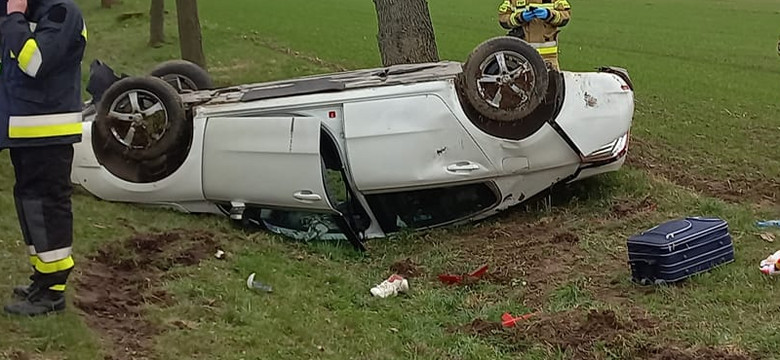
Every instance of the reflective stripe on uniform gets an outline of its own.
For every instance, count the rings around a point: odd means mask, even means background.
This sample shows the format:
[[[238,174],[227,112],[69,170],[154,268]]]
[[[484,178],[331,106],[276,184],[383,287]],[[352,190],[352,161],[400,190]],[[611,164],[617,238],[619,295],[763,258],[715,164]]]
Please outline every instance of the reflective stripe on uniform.
[[[49,290],[64,292],[66,289],[66,285],[54,285],[48,288],[51,289]]]
[[[517,18],[522,12],[522,10],[520,10],[512,13],[510,17],[510,24],[513,26],[518,26],[519,24]]]
[[[30,138],[71,135],[80,135],[82,132],[82,124],[83,116],[81,112],[76,113],[54,114],[44,115],[22,116],[11,116],[9,120],[9,138]]]
[[[549,41],[551,42],[539,43],[530,43],[530,45],[536,49],[542,55],[547,55],[556,54],[558,51],[558,43],[555,41]]]
[[[74,267],[75,264],[72,256],[68,256],[67,258],[60,260],[48,263],[44,262],[39,259],[34,266],[35,270],[43,274],[51,274],[62,271],[68,270]]]
[[[28,245],[28,254],[31,255],[36,255],[36,250],[34,246],[30,245]]]
[[[69,247],[56,250],[39,253],[38,252],[37,256],[40,260],[47,263],[51,263],[57,261],[70,257],[72,253],[72,247]]]
[[[42,56],[36,40],[30,37],[25,43],[18,57],[18,63],[20,68],[28,75],[32,77],[36,76],[42,64]]]
[[[85,42],[88,38],[88,33],[85,21],[83,24],[82,32],[81,30],[81,35],[85,40]]]
[[[30,264],[34,267],[36,265],[38,261],[38,257],[35,255],[30,255],[29,258]]]

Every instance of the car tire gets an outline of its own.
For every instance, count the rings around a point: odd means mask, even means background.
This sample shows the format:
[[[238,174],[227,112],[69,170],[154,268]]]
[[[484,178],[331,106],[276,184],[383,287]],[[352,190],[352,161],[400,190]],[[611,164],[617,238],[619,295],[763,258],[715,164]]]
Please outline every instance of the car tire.
[[[157,66],[148,75],[160,78],[166,81],[174,87],[180,93],[191,91],[206,90],[214,89],[214,83],[209,73],[197,64],[184,60],[172,60],[161,63]]]
[[[488,40],[477,46],[464,63],[463,70],[457,80],[457,84],[471,107],[484,117],[498,122],[516,122],[531,114],[542,101],[548,88],[548,71],[542,56],[528,43],[515,37],[499,36]],[[500,65],[499,59],[506,65]]]
[[[98,105],[93,131],[97,146],[96,151],[107,151],[121,154],[125,158],[138,161],[155,159],[172,151],[182,144],[186,144],[189,124],[181,97],[171,85],[162,79],[154,77],[127,77],[116,82],[106,91],[102,100]]]

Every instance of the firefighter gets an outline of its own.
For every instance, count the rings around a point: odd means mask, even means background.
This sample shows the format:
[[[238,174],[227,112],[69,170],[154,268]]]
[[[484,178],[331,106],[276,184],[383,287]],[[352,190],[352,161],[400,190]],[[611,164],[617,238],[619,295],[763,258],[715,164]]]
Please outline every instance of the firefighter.
[[[555,70],[559,70],[558,55],[558,35],[561,28],[567,25],[571,17],[571,7],[567,0],[536,0],[537,2],[530,2],[526,0],[506,0],[499,6],[499,23],[504,28],[510,30],[509,35],[521,38],[537,49],[547,63]]]
[[[31,284],[12,290],[19,299],[3,308],[9,314],[32,316],[64,310],[66,282],[74,266],[71,247],[73,238],[71,195],[72,187],[70,180],[74,143],[80,142],[82,134],[81,65],[87,38],[87,29],[80,10],[72,0],[1,0],[0,4],[7,14],[0,27],[1,46],[0,81],[0,151],[8,148],[15,173],[14,198],[22,234],[28,248],[33,273],[30,277]]]

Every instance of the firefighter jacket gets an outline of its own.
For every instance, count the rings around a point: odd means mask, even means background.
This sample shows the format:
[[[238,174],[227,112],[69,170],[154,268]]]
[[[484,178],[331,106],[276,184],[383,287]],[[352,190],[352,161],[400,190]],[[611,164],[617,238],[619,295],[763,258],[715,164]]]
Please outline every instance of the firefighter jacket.
[[[82,131],[81,66],[87,39],[86,25],[81,13],[72,0],[28,0],[28,10],[26,14],[17,12],[8,15],[0,25],[1,50],[0,77],[0,148],[72,144],[81,141]]]
[[[523,0],[506,0],[499,6],[499,23],[506,29],[512,29],[521,28],[523,31],[524,40],[536,48],[542,56],[556,56],[558,52],[558,34],[560,31],[560,27],[566,26],[570,19],[570,5],[567,0],[537,0],[533,1]],[[543,8],[550,10],[550,17],[546,19],[533,18],[530,22],[525,22],[522,18],[521,13],[530,7]]]

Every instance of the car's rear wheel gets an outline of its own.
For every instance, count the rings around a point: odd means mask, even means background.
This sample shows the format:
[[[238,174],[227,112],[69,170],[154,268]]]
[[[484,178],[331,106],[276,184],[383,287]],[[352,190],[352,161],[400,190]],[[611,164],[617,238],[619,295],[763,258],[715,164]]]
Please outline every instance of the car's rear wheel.
[[[94,133],[99,149],[120,154],[126,158],[134,160],[148,160],[155,159],[173,150],[186,141],[188,123],[184,106],[177,91],[164,80],[154,77],[128,77],[116,82],[107,90],[98,106],[94,127]]]
[[[542,101],[547,90],[549,80],[546,66],[542,57],[534,48],[524,41],[514,37],[503,36],[490,39],[477,46],[467,59],[457,82],[460,91],[471,106],[481,115],[493,121],[506,122],[516,122],[531,114]]]
[[[180,93],[202,90],[208,90],[214,88],[213,80],[208,72],[196,64],[185,60],[172,60],[161,63],[150,72],[150,75],[164,80],[170,84]]]

